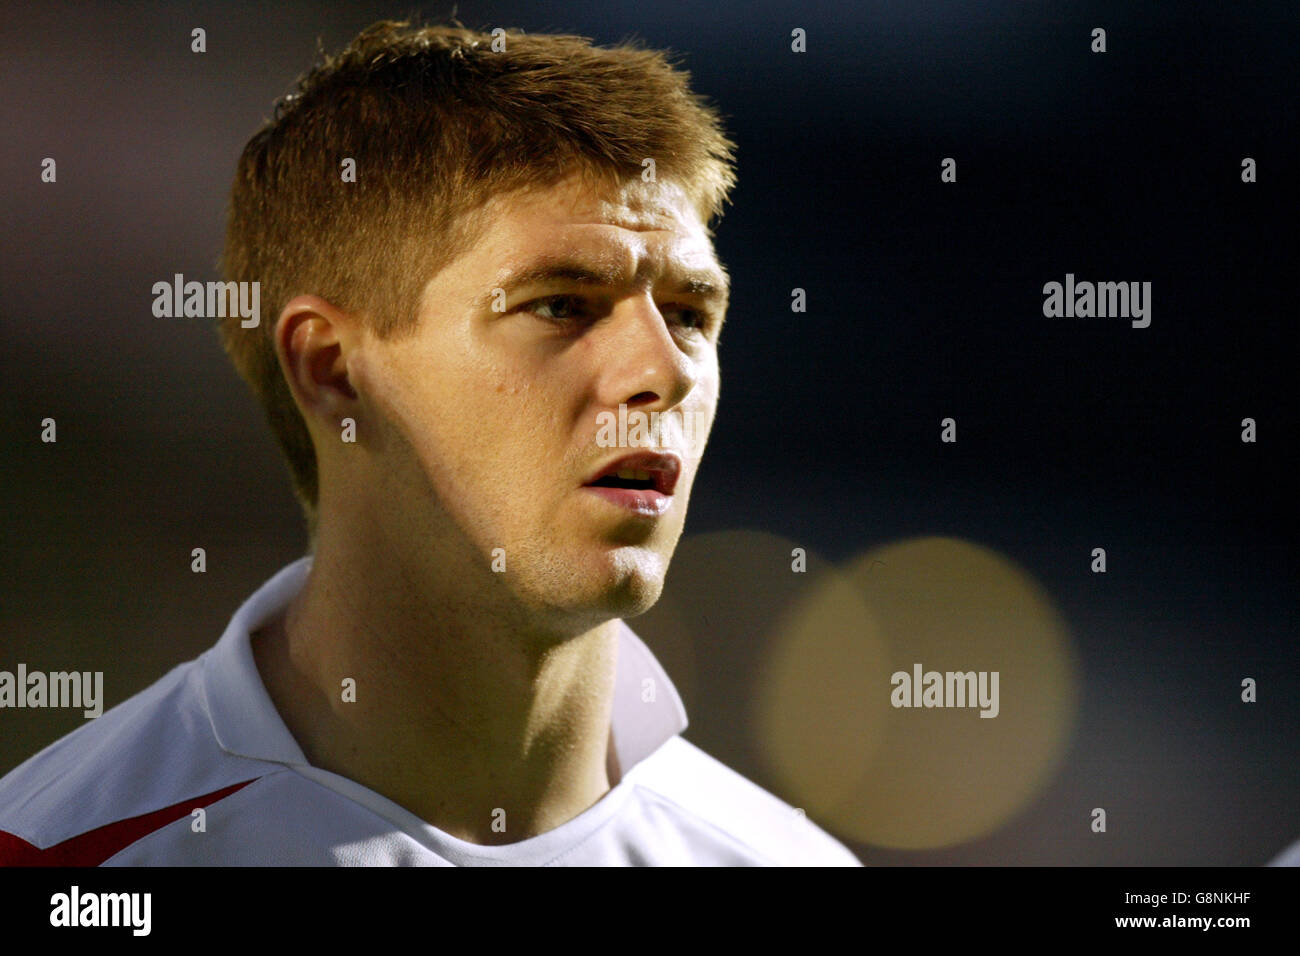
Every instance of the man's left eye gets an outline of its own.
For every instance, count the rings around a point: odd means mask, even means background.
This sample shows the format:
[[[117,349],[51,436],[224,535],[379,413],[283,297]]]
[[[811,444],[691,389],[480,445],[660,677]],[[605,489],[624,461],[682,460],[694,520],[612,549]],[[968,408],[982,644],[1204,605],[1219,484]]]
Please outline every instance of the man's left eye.
[[[666,317],[678,313],[681,317],[680,324],[688,328],[703,330],[708,324],[708,319],[705,313],[696,309],[684,306],[666,306],[660,309]]]

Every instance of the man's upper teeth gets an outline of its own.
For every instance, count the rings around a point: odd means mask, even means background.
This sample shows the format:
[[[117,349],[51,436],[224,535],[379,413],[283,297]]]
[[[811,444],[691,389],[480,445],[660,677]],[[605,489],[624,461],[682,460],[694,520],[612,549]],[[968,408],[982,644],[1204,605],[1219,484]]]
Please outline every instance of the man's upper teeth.
[[[628,468],[623,468],[618,470],[617,477],[623,480],[642,480],[640,481],[650,480],[650,474],[644,470]]]

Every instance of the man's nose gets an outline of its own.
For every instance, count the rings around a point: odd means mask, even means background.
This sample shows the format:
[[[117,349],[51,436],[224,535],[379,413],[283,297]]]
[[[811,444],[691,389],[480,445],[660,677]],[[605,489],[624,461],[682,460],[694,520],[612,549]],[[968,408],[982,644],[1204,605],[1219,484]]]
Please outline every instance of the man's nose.
[[[601,360],[605,370],[601,378],[601,402],[609,408],[623,404],[646,411],[671,409],[681,403],[697,384],[701,373],[700,358],[689,353],[671,331],[662,314],[648,294],[623,300],[616,307],[601,347]]]

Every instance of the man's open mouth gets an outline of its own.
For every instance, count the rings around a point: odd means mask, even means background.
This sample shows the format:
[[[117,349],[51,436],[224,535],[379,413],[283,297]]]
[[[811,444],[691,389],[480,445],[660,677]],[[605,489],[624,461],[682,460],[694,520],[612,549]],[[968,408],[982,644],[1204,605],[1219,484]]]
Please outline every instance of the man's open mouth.
[[[622,488],[643,489],[647,490],[655,488],[655,483],[649,473],[636,469],[625,469],[619,471],[616,475],[606,476],[591,483],[592,486]]]
[[[585,486],[651,491],[666,495],[672,495],[680,472],[680,459],[675,455],[665,455],[649,453],[642,453],[624,456],[608,463],[586,482]]]

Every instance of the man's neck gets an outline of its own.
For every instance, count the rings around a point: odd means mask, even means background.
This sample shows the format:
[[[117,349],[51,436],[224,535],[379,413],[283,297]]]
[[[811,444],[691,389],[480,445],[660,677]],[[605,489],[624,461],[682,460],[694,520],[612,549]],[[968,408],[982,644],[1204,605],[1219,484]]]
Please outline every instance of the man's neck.
[[[408,576],[388,574],[381,580],[368,580],[367,571],[378,566],[318,553],[306,584],[284,614],[253,635],[253,653],[269,695],[310,763],[364,784],[454,837],[478,844],[510,844],[555,828],[597,802],[611,786],[607,760],[617,648],[617,620],[561,641],[546,641],[486,618],[479,607],[438,598],[433,602]]]

